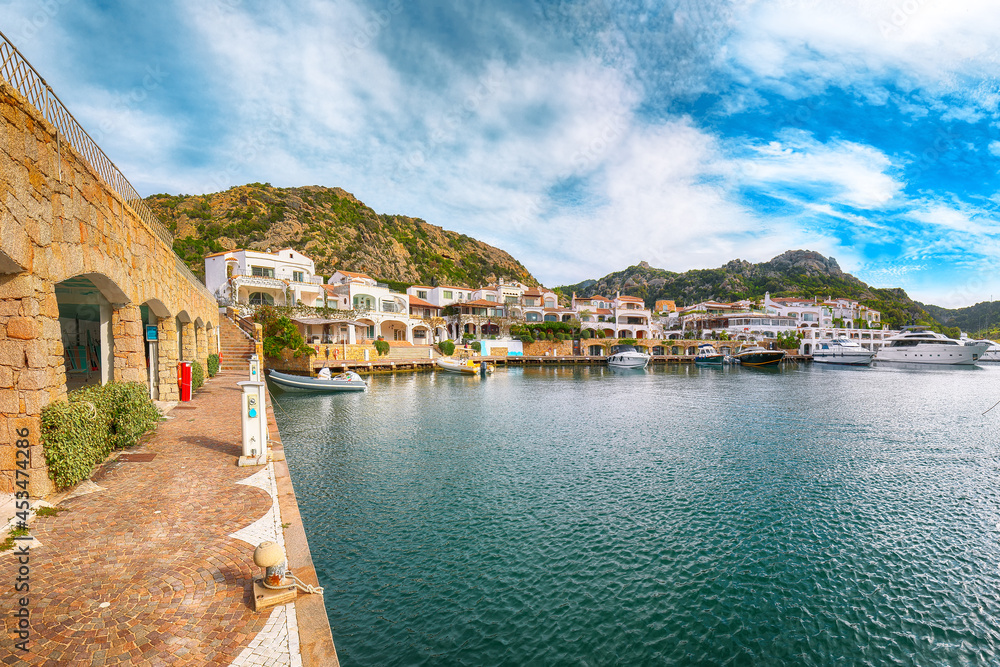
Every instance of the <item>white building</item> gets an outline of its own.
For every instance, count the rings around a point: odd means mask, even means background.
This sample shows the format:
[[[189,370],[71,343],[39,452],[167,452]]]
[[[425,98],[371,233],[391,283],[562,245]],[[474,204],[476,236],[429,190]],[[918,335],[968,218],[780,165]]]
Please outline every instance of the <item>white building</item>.
[[[382,336],[386,341],[404,341],[413,342],[412,331],[415,322],[411,321],[408,294],[395,291],[365,274],[342,270],[338,270],[329,278],[326,289],[328,307],[355,311],[357,321],[364,325],[362,342]]]
[[[291,248],[286,248],[275,253],[246,250],[236,250],[208,255],[205,259],[205,276],[206,286],[222,304],[279,305],[296,305],[313,306],[322,305],[323,289],[323,277],[315,275],[315,265],[313,260]]]

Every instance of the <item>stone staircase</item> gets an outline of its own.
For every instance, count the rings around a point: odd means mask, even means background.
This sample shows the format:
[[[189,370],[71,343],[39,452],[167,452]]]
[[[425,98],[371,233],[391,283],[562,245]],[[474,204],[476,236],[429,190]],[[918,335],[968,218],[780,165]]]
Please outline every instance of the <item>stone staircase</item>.
[[[442,356],[439,351],[435,347],[423,345],[410,345],[408,346],[391,346],[388,355],[381,357],[373,356],[372,360],[387,360],[391,361],[398,360],[407,360],[437,358]],[[428,350],[431,350],[431,356],[429,356]]]
[[[227,317],[223,316],[220,321],[221,369],[249,373],[249,358],[256,351],[254,342],[237,324]]]

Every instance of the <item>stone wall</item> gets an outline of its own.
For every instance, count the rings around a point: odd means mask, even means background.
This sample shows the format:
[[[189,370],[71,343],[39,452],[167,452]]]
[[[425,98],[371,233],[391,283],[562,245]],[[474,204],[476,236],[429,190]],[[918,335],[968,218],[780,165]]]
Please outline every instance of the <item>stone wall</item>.
[[[110,380],[148,382],[140,306],[146,304],[158,319],[160,336],[157,378],[162,399],[176,398],[176,336],[171,334],[174,317],[183,312],[188,319],[202,322],[201,336],[218,326],[218,307],[211,295],[182,271],[173,249],[142,221],[33,107],[8,84],[0,79],[0,321],[0,492],[11,492],[17,478],[30,479],[29,493],[36,497],[52,491],[39,441],[41,408],[66,396],[66,370],[55,285],[72,277],[86,277],[110,305],[111,358],[103,361]],[[15,472],[18,443],[31,454],[28,470]]]

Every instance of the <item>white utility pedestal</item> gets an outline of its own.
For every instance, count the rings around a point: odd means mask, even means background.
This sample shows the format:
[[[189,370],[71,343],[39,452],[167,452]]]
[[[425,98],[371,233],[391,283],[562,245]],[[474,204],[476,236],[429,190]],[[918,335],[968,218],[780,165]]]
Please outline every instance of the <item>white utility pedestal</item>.
[[[261,381],[260,368],[260,362],[257,354],[252,354],[249,359],[249,380],[255,382]]]
[[[242,381],[237,383],[243,391],[241,398],[242,454],[238,462],[239,467],[248,466],[263,465],[267,463],[267,420],[265,404],[266,388],[266,383],[257,381]]]

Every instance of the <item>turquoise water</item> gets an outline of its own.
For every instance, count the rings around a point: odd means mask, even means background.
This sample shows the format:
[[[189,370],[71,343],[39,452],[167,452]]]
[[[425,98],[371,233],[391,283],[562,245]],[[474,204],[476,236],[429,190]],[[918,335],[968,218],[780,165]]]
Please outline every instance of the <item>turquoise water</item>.
[[[274,393],[276,414],[340,657],[344,665],[886,665],[1000,664],[1000,409],[980,414],[1000,399],[1000,368],[920,370],[886,367],[856,369],[803,365],[780,369],[700,368],[684,365],[621,372],[602,367],[502,368],[486,379],[431,373],[374,377],[365,395],[306,396]]]

